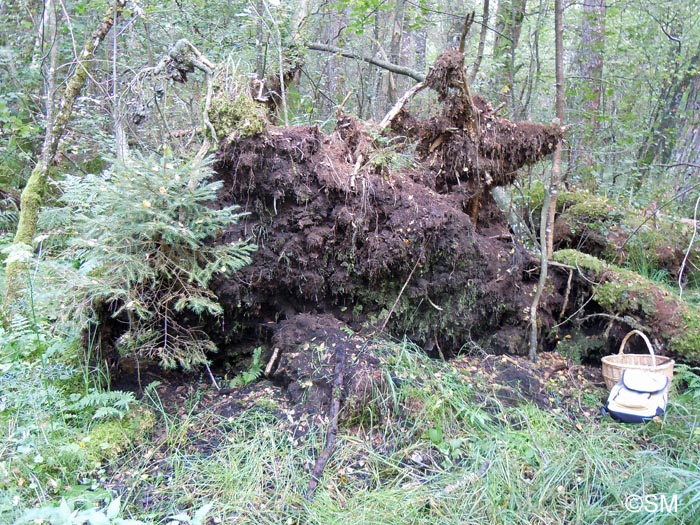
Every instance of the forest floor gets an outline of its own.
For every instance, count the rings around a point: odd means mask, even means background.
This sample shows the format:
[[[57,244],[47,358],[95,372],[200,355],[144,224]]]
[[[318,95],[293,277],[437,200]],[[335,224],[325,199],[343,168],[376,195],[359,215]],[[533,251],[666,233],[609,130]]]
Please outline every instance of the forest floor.
[[[372,342],[370,350],[378,359],[377,367],[390,381],[391,389],[375,391],[362,408],[343,415],[329,461],[312,498],[308,492],[314,464],[325,447],[329,420],[326,406],[307,402],[316,398],[310,390],[298,403],[285,385],[263,378],[245,387],[217,390],[205,374],[194,377],[158,374],[158,381],[146,389],[142,402],[159,416],[150,439],[106,469],[97,485],[121,496],[134,516],[155,518],[179,513],[182,524],[199,509],[207,510],[207,523],[339,523],[375,524],[398,523],[517,523],[540,524],[581,523],[642,523],[641,518],[655,517],[654,523],[686,523],[699,504],[697,471],[692,466],[700,457],[699,407],[689,402],[695,390],[676,391],[666,416],[644,426],[621,426],[599,412],[607,394],[599,367],[578,365],[556,352],[541,353],[536,364],[516,356],[464,355],[448,361],[431,359],[411,343]],[[673,512],[640,514],[627,506],[631,497],[650,494],[678,495],[678,506]]]

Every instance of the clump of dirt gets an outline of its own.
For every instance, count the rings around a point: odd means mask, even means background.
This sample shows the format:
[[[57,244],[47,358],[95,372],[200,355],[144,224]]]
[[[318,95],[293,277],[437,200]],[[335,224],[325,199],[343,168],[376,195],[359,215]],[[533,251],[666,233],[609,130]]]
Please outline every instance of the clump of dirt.
[[[510,239],[506,222],[486,191],[492,186],[513,181],[517,168],[543,157],[561,140],[562,130],[556,126],[511,122],[496,117],[487,101],[470,94],[464,83],[463,56],[454,50],[441,55],[425,82],[436,90],[443,104],[442,114],[419,122],[404,111],[396,117],[409,135],[403,141],[417,140],[418,164],[392,164],[393,155],[409,155],[406,151],[383,151],[375,129],[339,112],[337,131],[327,136],[314,126],[270,128],[263,135],[222,142],[216,169],[222,182],[221,205],[239,204],[249,215],[222,235],[222,241],[252,237],[259,247],[253,262],[232,280],[216,282],[214,290],[225,308],[224,331],[219,329],[217,343],[225,348],[235,342],[229,327],[258,330],[255,336],[273,336],[269,326],[299,313],[330,314],[356,328],[384,329],[399,337],[408,336],[431,352],[453,355],[469,340],[493,352],[524,352],[528,302],[536,279],[534,258]],[[542,318],[546,326],[553,307],[561,298],[554,292],[542,307]],[[481,209],[479,231],[474,224],[482,203],[491,204]],[[381,164],[368,161],[382,155],[389,160]]]
[[[508,349],[525,351],[526,312],[536,275],[527,272],[534,260],[510,239],[501,214],[492,220],[501,236],[494,238],[492,229],[487,237],[475,231],[461,193],[440,193],[420,182],[425,168],[383,174],[369,169],[357,169],[350,137],[358,133],[325,135],[315,126],[290,128],[270,128],[265,135],[232,141],[222,147],[217,170],[224,183],[220,204],[239,204],[248,215],[222,235],[222,242],[252,237],[258,246],[251,265],[241,270],[232,280],[220,280],[212,287],[225,309],[225,333],[219,330],[217,343],[225,349],[231,343],[230,326],[272,334],[264,327],[299,313],[328,313],[358,329],[364,326],[386,329],[398,337],[407,335],[422,346],[455,354],[466,341],[481,341],[492,351],[489,338],[505,326],[518,326]],[[548,304],[544,304],[543,318],[547,320]]]
[[[281,322],[273,340],[275,351],[280,353],[278,364],[268,377],[284,388],[288,398],[293,404],[301,406],[310,414],[327,414],[332,400],[338,354],[337,349],[342,346],[344,350],[342,367],[344,380],[341,387],[343,405],[342,418],[348,420],[359,416],[375,397],[388,390],[379,360],[371,350],[369,341],[356,335],[345,325],[330,315],[317,315],[299,314],[288,320]]]
[[[475,381],[485,382],[492,390],[494,398],[506,406],[515,406],[525,403],[531,403],[544,410],[564,411],[568,415],[575,418],[581,416],[594,417],[598,412],[598,405],[591,402],[602,402],[605,396],[604,383],[600,368],[575,364],[568,358],[556,352],[539,353],[537,364],[519,357],[506,355],[498,356],[460,356],[453,361],[453,365]]]
[[[565,129],[557,124],[545,125],[529,122],[515,122],[499,117],[487,100],[470,92],[464,70],[464,55],[453,49],[445,52],[437,59],[424,82],[438,93],[438,100],[443,104],[441,114],[424,120],[413,120],[405,111],[400,114],[394,128],[397,132],[410,134],[418,138],[417,153],[420,159],[436,173],[436,186],[448,191],[454,186],[466,186],[463,190],[470,198],[472,219],[476,219],[479,208],[491,204],[488,193],[491,188],[511,184],[516,180],[518,169],[536,162],[554,151],[557,144],[562,140]]]

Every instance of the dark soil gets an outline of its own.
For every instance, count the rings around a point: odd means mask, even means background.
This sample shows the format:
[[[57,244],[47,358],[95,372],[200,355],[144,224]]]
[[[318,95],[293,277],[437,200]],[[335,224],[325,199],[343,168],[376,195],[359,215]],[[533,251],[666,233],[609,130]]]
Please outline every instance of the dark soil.
[[[384,388],[367,341],[378,332],[398,338],[408,337],[432,355],[451,359],[465,347],[489,353],[523,355],[527,350],[528,313],[538,275],[538,261],[510,235],[508,223],[488,192],[494,186],[512,183],[519,168],[547,156],[562,138],[562,127],[499,119],[488,102],[467,90],[461,53],[449,50],[436,61],[425,83],[439,94],[438,114],[420,121],[403,109],[383,138],[375,127],[339,112],[336,131],[327,136],[317,126],[269,127],[263,134],[222,141],[215,169],[224,186],[220,193],[220,206],[237,204],[246,215],[222,234],[216,243],[250,238],[258,247],[252,262],[229,279],[220,278],[211,285],[225,312],[202,327],[218,346],[215,366],[237,360],[256,343],[269,345],[266,361],[275,356],[267,378],[284,391],[287,401],[310,413],[326,410],[330,399],[334,350],[341,344],[349,356],[345,384],[346,414],[355,401],[360,408],[370,390]],[[539,316],[544,335],[560,313],[565,283],[555,274],[541,302]],[[538,390],[536,384],[518,383],[518,389]],[[556,343],[542,338],[545,349]],[[314,375],[307,369],[313,363]]]
[[[377,138],[371,127],[340,113],[336,132],[327,136],[314,126],[270,128],[262,135],[222,143],[216,170],[225,186],[221,193],[221,205],[239,204],[247,216],[223,235],[221,241],[251,238],[259,245],[252,264],[238,273],[234,279],[217,281],[213,287],[225,309],[224,322],[206,328],[222,350],[234,353],[241,338],[273,339],[279,322],[301,313],[331,315],[359,331],[385,331],[397,337],[407,336],[435,355],[455,355],[466,342],[473,342],[490,352],[525,353],[527,312],[536,278],[536,260],[510,237],[507,223],[487,192],[492,186],[512,182],[516,169],[545,156],[561,138],[562,128],[529,123],[514,123],[496,117],[487,102],[452,86],[451,75],[460,74],[455,53],[447,53],[437,61],[427,82],[437,90],[443,106],[441,115],[420,122],[403,112],[404,137],[393,136],[389,147]],[[551,313],[561,299],[556,292],[546,297],[540,314],[545,327],[552,322]],[[409,157],[411,140],[417,145],[418,158]]]

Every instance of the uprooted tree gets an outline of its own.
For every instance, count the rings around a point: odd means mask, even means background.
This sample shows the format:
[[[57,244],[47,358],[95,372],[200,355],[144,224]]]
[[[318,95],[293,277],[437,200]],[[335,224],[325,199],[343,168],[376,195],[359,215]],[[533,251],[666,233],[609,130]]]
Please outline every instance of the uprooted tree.
[[[468,91],[461,52],[451,50],[439,57],[424,83],[438,94],[438,113],[422,119],[401,107],[385,131],[339,112],[336,132],[326,136],[315,126],[278,128],[270,126],[260,133],[222,132],[217,171],[225,186],[220,195],[221,204],[236,203],[251,214],[222,235],[223,241],[254,236],[258,248],[253,263],[239,272],[233,280],[220,279],[213,288],[225,309],[224,322],[212,323],[208,330],[218,333],[219,348],[228,348],[244,334],[254,334],[298,313],[330,313],[342,321],[399,336],[407,335],[430,351],[452,355],[466,344],[492,351],[520,353],[525,350],[525,329],[530,296],[536,278],[535,259],[518,243],[512,242],[504,216],[492,199],[489,189],[514,182],[519,167],[536,162],[552,151],[564,132],[559,126],[509,121],[498,117],[486,101]],[[230,103],[240,106],[239,95]]]
[[[210,286],[225,310],[220,318],[198,320],[225,356],[241,352],[240,341],[266,339],[279,349],[296,345],[283,336],[298,319],[308,324],[310,314],[337,330],[336,320],[369,335],[381,332],[412,339],[434,355],[450,356],[464,349],[526,354],[530,307],[539,272],[539,261],[511,231],[506,216],[489,191],[515,182],[520,168],[546,157],[563,138],[563,127],[502,119],[486,100],[469,92],[461,52],[449,49],[439,57],[424,80],[399,101],[382,124],[364,123],[338,110],[336,131],[326,135],[316,126],[276,127],[268,124],[247,87],[214,94],[208,116],[220,140],[215,169],[224,186],[219,195],[220,206],[238,204],[248,215],[220,235],[217,243],[252,238],[258,247],[251,264],[229,278],[216,278]],[[543,347],[553,347],[565,330],[598,331],[615,342],[631,327],[615,312],[556,330],[551,329],[573,315],[579,319],[591,313],[585,306],[601,313],[606,308],[583,279],[567,279],[568,273],[577,271],[576,265],[557,263],[542,296],[539,311]],[[409,109],[409,99],[429,87],[438,101],[427,115]],[[118,322],[111,325],[103,342],[109,345],[121,334]]]

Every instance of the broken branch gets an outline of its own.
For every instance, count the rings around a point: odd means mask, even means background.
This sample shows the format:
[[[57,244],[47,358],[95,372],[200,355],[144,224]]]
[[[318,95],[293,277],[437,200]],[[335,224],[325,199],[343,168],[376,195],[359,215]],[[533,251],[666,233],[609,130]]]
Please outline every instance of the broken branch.
[[[387,61],[378,59],[365,55],[361,55],[353,52],[347,51],[337,47],[320,43],[310,43],[306,45],[308,49],[336,54],[348,58],[364,61],[397,74],[407,76],[421,82],[425,80],[425,74],[419,72],[410,68],[394,64]]]

